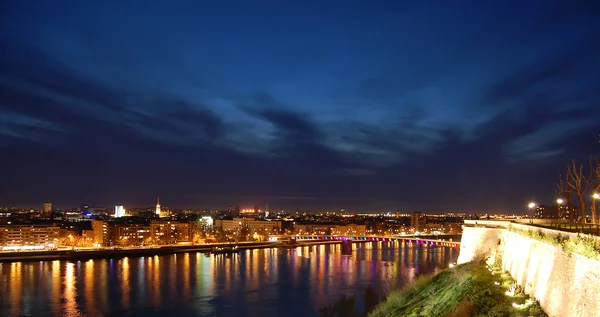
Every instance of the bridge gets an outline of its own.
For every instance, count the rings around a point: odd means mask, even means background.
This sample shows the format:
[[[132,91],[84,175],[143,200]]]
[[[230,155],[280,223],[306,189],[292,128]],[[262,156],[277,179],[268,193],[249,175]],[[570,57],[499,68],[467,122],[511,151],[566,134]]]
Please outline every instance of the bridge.
[[[439,239],[435,239],[423,238],[415,236],[384,236],[370,235],[366,236],[360,235],[343,236],[323,235],[296,235],[294,236],[272,236],[268,239],[271,241],[283,241],[288,239],[297,241],[298,242],[304,241],[305,242],[331,241],[333,242],[337,241],[344,242],[391,242],[406,243],[409,245],[423,245],[447,247],[460,248],[460,241],[451,241]]]

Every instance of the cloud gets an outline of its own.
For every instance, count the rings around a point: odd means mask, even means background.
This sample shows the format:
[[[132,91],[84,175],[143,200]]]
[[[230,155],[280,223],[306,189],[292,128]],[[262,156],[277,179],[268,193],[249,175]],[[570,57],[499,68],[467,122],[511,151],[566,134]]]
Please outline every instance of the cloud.
[[[137,17],[135,25],[128,24],[135,6],[93,8],[87,4],[66,17],[61,6],[50,6],[46,10],[5,10],[1,24],[15,30],[3,35],[3,57],[0,62],[0,143],[3,147],[3,174],[19,185],[0,191],[11,197],[43,200],[45,195],[69,196],[36,181],[42,175],[59,183],[55,186],[88,199],[106,195],[106,201],[153,201],[158,194],[181,200],[181,204],[232,204],[237,201],[272,200],[293,202],[294,206],[319,206],[339,209],[341,205],[356,204],[356,208],[393,208],[477,211],[492,203],[497,208],[515,208],[521,195],[543,192],[543,183],[552,182],[554,168],[573,158],[586,157],[597,150],[600,88],[596,79],[600,64],[595,33],[580,26],[589,15],[572,11],[565,17],[556,9],[540,12],[534,4],[526,8],[525,20],[510,6],[466,17],[463,12],[416,6],[406,20],[371,10],[360,23],[381,25],[381,38],[362,32],[363,24],[355,28],[355,16],[331,7],[339,22],[297,9],[301,21],[314,20],[314,28],[324,32],[306,32],[302,25],[291,26],[298,38],[273,27],[267,18],[257,31],[244,32],[244,40],[234,40],[246,26],[220,15],[218,22],[228,26],[213,32],[211,16],[203,20],[191,15],[172,20],[156,11]],[[36,184],[30,198],[23,194],[30,184]],[[493,27],[478,28],[482,21],[494,21]],[[566,25],[552,28],[553,16]],[[418,25],[418,20],[434,20],[435,24]],[[114,23],[99,28],[109,16]],[[155,23],[155,16],[160,16],[165,23]],[[304,48],[316,53],[306,56]]]
[[[268,105],[267,107],[258,109],[247,109],[251,114],[259,118],[275,128],[272,141],[271,149],[276,153],[279,158],[287,161],[297,169],[302,170],[306,169],[333,170],[346,167],[350,167],[358,165],[351,158],[327,146],[323,141],[325,136],[314,121],[306,115],[290,111],[277,109]]]

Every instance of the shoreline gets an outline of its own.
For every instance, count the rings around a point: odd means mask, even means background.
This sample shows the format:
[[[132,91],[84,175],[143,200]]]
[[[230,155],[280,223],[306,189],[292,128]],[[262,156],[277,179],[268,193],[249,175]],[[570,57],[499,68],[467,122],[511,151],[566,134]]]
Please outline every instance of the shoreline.
[[[238,246],[239,250],[274,248],[279,248],[292,249],[296,247],[330,244],[341,244],[342,240],[312,240],[304,241],[300,240],[296,246],[292,246],[281,242],[251,242],[229,243],[220,243],[196,245],[169,245],[150,248],[114,249],[86,250],[60,250],[13,252],[0,252],[0,263],[43,261],[52,261],[56,260],[67,261],[72,261],[94,259],[152,256],[191,252],[210,253],[214,247],[231,246]],[[351,243],[362,243],[373,242],[367,240],[355,240]]]
[[[14,252],[0,253],[0,263],[13,262],[50,261],[58,260],[65,261],[110,258],[137,257],[172,254],[190,252],[197,252],[206,253],[212,251],[213,247],[226,246],[237,246],[241,250],[277,247],[281,244],[273,242],[250,242],[248,243],[229,244],[227,243],[196,245],[185,245],[181,246],[173,245],[150,248],[116,249],[84,250],[60,250],[42,251]]]
[[[173,254],[191,252],[210,253],[214,247],[233,246],[237,246],[239,250],[274,248],[279,248],[283,247],[290,248],[290,246],[277,242],[244,242],[235,244],[223,243],[196,245],[172,246],[163,246],[151,248],[125,249],[78,250],[61,250],[39,251],[17,252],[0,252],[0,263],[43,261],[53,261],[57,260],[64,261],[72,261],[94,259],[104,259],[130,257],[137,257],[161,255]],[[338,244],[342,241],[306,241],[296,246],[299,247],[321,244]]]

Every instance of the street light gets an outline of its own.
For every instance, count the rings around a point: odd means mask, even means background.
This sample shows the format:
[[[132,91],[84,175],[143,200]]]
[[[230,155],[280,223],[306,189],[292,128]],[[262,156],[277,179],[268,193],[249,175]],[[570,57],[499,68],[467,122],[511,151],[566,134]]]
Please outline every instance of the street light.
[[[528,204],[528,208],[531,210],[533,210],[533,208],[537,205],[533,202],[531,202]],[[533,213],[532,211],[532,215],[530,219],[530,223],[533,223]]]
[[[557,215],[556,215],[559,219],[562,218],[564,210],[561,209],[562,205],[564,202],[564,200],[560,198],[559,197],[556,201],[558,205]]]
[[[596,200],[599,200],[600,198],[600,194],[598,193],[594,193],[592,196],[594,200],[592,202],[592,215],[595,219],[591,220],[594,222],[592,223],[597,223],[597,220],[595,216],[596,206]]]

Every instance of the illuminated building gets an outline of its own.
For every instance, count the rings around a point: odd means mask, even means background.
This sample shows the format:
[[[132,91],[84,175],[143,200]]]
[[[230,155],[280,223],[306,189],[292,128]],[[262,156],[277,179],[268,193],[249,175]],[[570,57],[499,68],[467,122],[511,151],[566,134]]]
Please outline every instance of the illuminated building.
[[[297,234],[310,234],[333,235],[365,235],[367,231],[366,229],[366,225],[362,225],[354,224],[343,225],[332,223],[307,223],[303,224],[294,224],[294,229]]]
[[[110,243],[109,229],[108,225],[109,224],[104,221],[100,220],[92,220],[93,242],[94,244],[99,245],[108,246]]]
[[[257,220],[249,218],[235,218],[232,220],[216,220],[216,227],[224,231],[234,232],[243,228],[248,229],[249,232],[276,233],[280,231],[282,226],[282,221],[271,221]]]
[[[150,224],[150,231],[153,244],[175,244],[181,242],[190,242],[192,237],[191,232],[191,224],[188,222],[166,221],[152,221]]]
[[[212,231],[214,225],[214,221],[212,217],[208,216],[204,216],[200,219],[199,220],[200,224],[200,228],[199,229],[204,232],[207,232]]]
[[[0,226],[0,246],[36,246],[52,244],[57,244],[60,233],[60,227],[53,225],[8,225],[4,226]]]
[[[248,228],[250,232],[271,233],[277,233],[281,231],[281,221],[265,221],[255,220],[251,220],[247,222],[247,228]]]
[[[310,234],[331,235],[332,233],[332,228],[334,228],[338,225],[335,224],[319,223],[308,223],[304,224],[294,224],[294,229],[297,234]]]
[[[43,204],[43,216],[48,218],[51,216],[52,210],[52,203],[49,201],[45,201]]]
[[[160,204],[159,198],[158,197],[155,211],[155,215],[159,217],[160,218],[168,217],[172,214],[171,213],[168,209],[169,208],[162,208]]]
[[[123,206],[121,205],[117,205],[116,207],[115,205],[115,210],[114,217],[117,218],[125,216],[125,210]]]
[[[242,228],[243,225],[242,218],[234,218],[233,220],[229,220],[217,219],[216,222],[216,227],[221,230],[224,231],[236,231]]]
[[[157,198],[157,202],[155,212],[156,215],[160,217],[161,213],[161,208],[159,198]]]
[[[422,231],[423,227],[427,222],[427,216],[424,214],[420,212],[414,212],[412,216],[411,217],[411,227],[415,230],[413,231],[418,232]]]
[[[82,230],[81,237],[81,245],[88,246],[92,246],[95,244],[94,241],[94,231],[92,230]]]
[[[538,218],[542,218],[546,219],[551,218],[558,218],[560,205],[552,206],[540,205],[536,207],[535,212],[535,217]]]
[[[114,225],[113,231],[116,236],[116,240],[119,245],[142,245],[146,243],[151,236],[150,227],[145,225],[135,224],[129,224],[125,225]]]
[[[558,206],[558,217],[561,219],[570,219],[574,215],[578,215],[579,213],[579,208],[576,206],[571,206],[571,208],[569,208],[569,206],[562,204]]]
[[[334,225],[330,226],[331,234],[334,235],[365,235],[366,233],[366,225],[347,224],[349,225]]]
[[[83,217],[81,211],[78,209],[72,209],[74,210],[65,211],[64,214],[63,219],[69,221],[79,221],[83,220]]]

